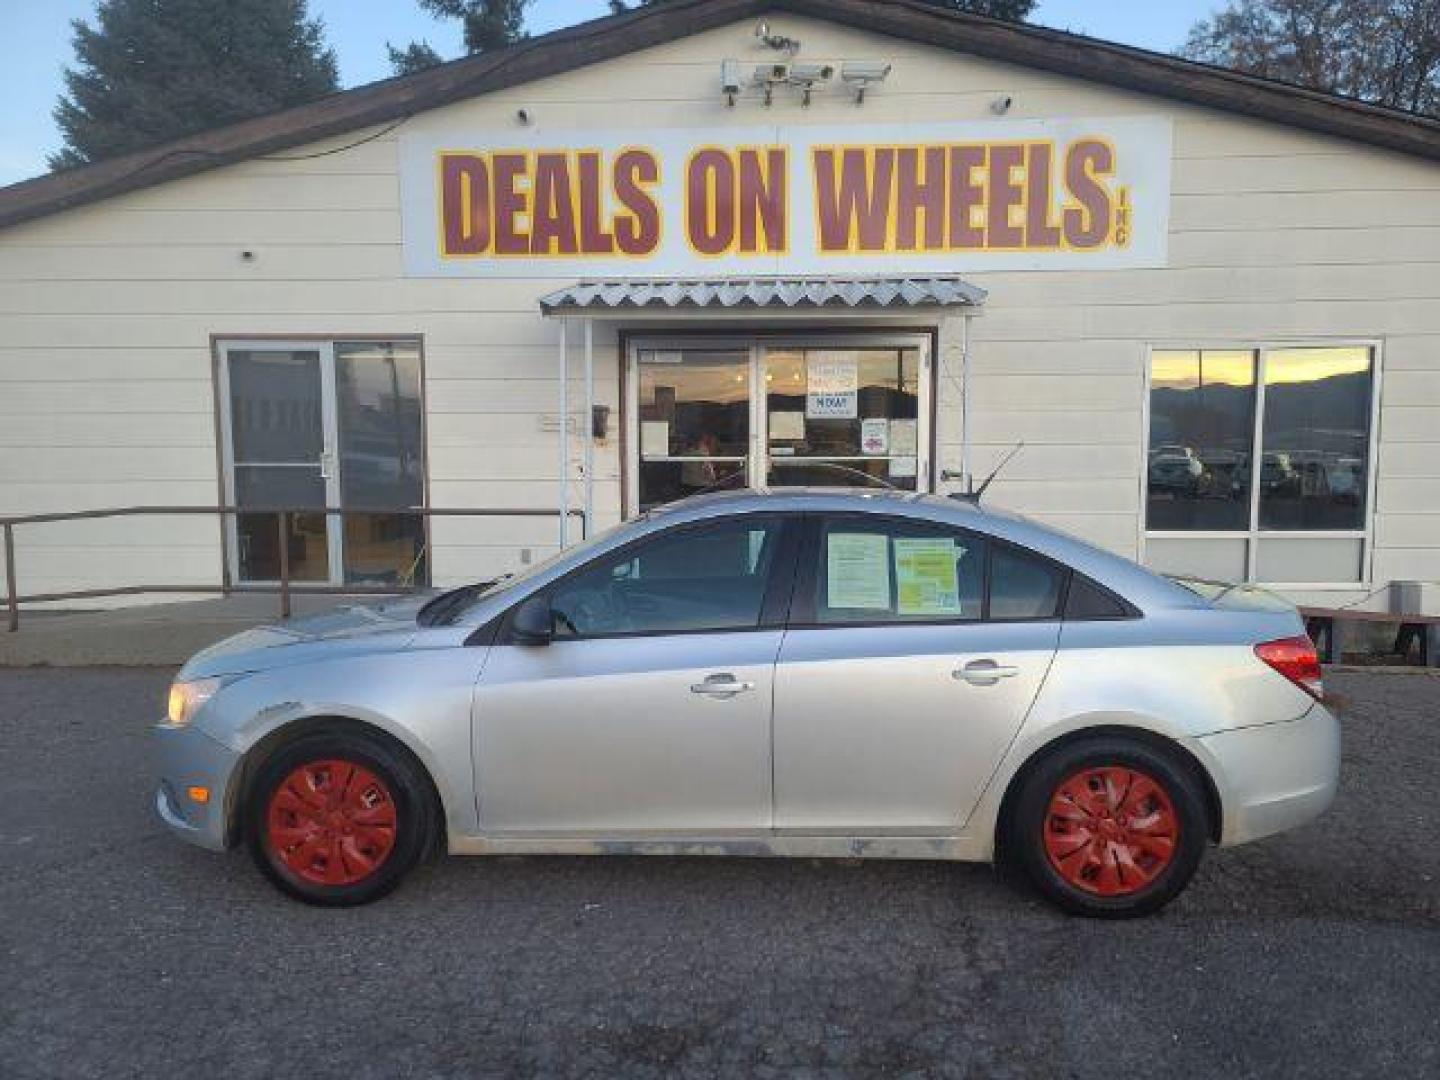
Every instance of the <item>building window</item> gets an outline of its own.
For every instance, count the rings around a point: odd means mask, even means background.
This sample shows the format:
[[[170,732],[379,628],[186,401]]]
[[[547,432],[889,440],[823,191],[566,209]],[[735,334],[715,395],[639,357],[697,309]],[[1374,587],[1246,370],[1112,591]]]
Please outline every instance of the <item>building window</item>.
[[[1350,583],[1362,580],[1368,529],[1367,500],[1370,474],[1374,355],[1366,346],[1231,350],[1162,350],[1151,356],[1146,499],[1146,559],[1156,569],[1218,579],[1290,584]]]

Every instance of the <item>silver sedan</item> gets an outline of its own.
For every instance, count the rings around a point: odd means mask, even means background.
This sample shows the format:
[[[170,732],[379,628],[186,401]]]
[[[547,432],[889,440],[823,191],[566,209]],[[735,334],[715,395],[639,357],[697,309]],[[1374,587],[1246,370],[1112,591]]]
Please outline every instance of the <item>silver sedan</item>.
[[[160,767],[157,812],[181,837],[217,851],[244,842],[262,871],[287,894],[323,905],[357,904],[382,896],[431,853],[639,853],[1008,860],[1044,895],[1073,913],[1118,917],[1155,911],[1186,887],[1208,844],[1235,845],[1291,828],[1320,815],[1337,790],[1339,725],[1322,703],[1319,663],[1294,607],[1261,590],[1177,582],[1033,522],[961,501],[888,492],[789,491],[707,495],[645,514],[514,578],[243,633],[194,656],[178,675],[156,738]]]

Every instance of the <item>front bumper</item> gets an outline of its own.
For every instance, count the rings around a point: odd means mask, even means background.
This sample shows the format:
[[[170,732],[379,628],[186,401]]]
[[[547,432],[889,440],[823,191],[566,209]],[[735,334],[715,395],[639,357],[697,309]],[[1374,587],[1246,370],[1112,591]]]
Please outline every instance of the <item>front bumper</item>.
[[[1320,816],[1332,803],[1338,788],[1341,746],[1339,721],[1318,702],[1298,719],[1219,732],[1196,739],[1220,792],[1223,818],[1221,846],[1239,844],[1291,829]]]
[[[222,851],[227,847],[227,806],[230,801],[230,789],[241,755],[192,726],[178,728],[158,723],[152,728],[159,778],[155,799],[157,815],[173,832],[190,842],[211,850]],[[207,802],[199,803],[189,796],[189,789],[197,786],[207,788],[211,794]]]

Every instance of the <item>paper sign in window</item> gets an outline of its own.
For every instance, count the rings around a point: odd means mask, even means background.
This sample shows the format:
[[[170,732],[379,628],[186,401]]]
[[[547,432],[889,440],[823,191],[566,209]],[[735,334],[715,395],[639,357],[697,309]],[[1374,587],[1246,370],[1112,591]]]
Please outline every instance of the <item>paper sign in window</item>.
[[[883,534],[846,534],[829,534],[827,538],[827,606],[832,609],[890,610],[891,598],[888,558],[888,537]]]
[[[866,455],[884,455],[888,453],[889,445],[889,421],[884,418],[868,418],[861,421],[861,445],[862,453]]]
[[[889,453],[900,456],[912,456],[917,454],[918,446],[918,432],[917,421],[913,419],[897,419],[890,422],[889,440],[890,444]]]
[[[772,441],[777,440],[803,440],[805,436],[805,413],[798,411],[772,411],[769,415],[769,437]]]
[[[807,362],[807,388],[806,417],[814,419],[853,419],[857,417],[858,377],[858,363],[853,360],[820,360],[812,359]]]
[[[662,458],[669,455],[669,423],[665,421],[641,421],[641,453],[643,458]]]
[[[950,538],[896,538],[893,542],[895,573],[898,601],[897,610],[900,615],[935,616],[957,616],[961,614],[957,566],[962,553]]]

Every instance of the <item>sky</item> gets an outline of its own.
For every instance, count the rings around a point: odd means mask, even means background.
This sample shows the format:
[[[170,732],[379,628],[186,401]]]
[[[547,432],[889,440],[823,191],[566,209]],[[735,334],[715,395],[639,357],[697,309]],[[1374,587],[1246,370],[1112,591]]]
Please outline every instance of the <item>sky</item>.
[[[59,148],[62,141],[50,114],[63,89],[62,68],[72,60],[70,20],[92,18],[97,0],[0,0],[0,88],[5,106],[0,112],[0,186],[45,172],[45,156]],[[310,11],[324,20],[328,41],[337,53],[343,86],[350,87],[390,76],[384,42],[401,45],[417,38],[427,39],[446,59],[462,53],[459,22],[433,20],[412,0],[310,0]],[[1031,21],[1158,51],[1174,51],[1182,44],[1191,25],[1221,5],[1219,0],[1042,0]],[[607,13],[606,0],[534,0],[527,22],[530,32],[539,33]]]

